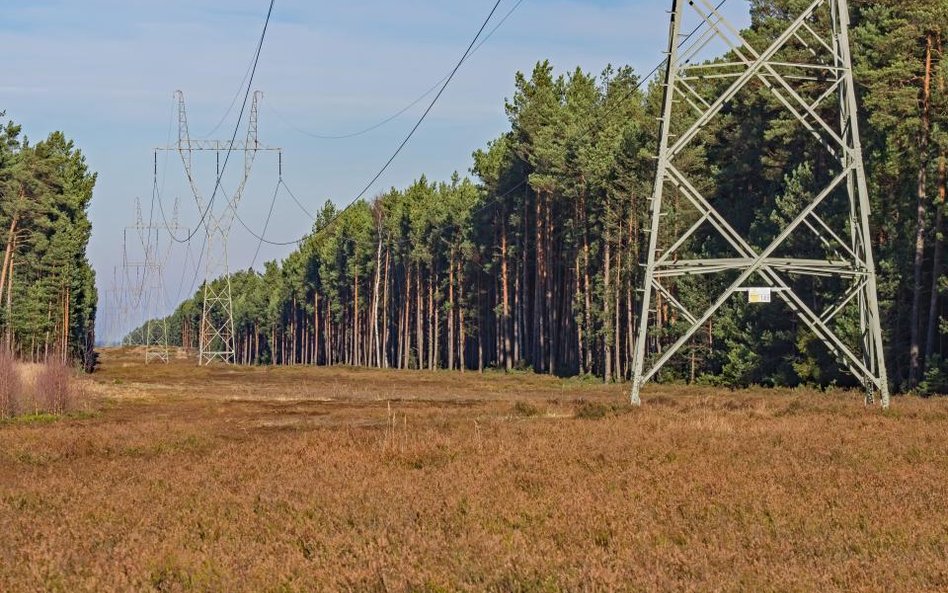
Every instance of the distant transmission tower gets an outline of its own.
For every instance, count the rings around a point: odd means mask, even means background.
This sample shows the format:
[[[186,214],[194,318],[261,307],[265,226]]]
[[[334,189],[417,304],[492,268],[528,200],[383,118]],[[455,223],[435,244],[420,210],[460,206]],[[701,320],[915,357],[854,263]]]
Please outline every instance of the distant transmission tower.
[[[123,266],[113,265],[113,276],[109,290],[113,296],[111,300],[112,305],[111,308],[115,316],[114,320],[110,323],[113,332],[121,335],[120,345],[125,347],[128,343],[129,320],[128,291],[123,258]]]
[[[142,331],[141,341],[145,348],[145,363],[160,362],[166,364],[169,360],[169,334],[166,319],[161,314],[167,302],[163,276],[164,266],[170,253],[170,240],[164,252],[160,246],[162,230],[173,234],[181,230],[188,231],[178,224],[178,205],[175,201],[172,219],[167,224],[145,223],[142,214],[140,203],[136,198],[136,223],[125,228],[123,252],[123,263],[128,278],[128,270],[134,269],[138,270],[139,292],[135,300],[135,305],[143,314],[145,319]],[[129,260],[127,231],[135,231],[138,238],[143,256],[143,260]]]
[[[678,48],[686,1],[673,0],[656,179],[651,200],[651,216],[642,306],[634,355],[632,403],[639,404],[641,387],[695,336],[731,298],[742,293],[749,303],[769,303],[772,295],[783,302],[867,389],[867,404],[878,391],[884,408],[889,404],[873,257],[870,242],[868,190],[862,156],[849,39],[849,14],[846,0],[814,0],[765,48],[752,46],[708,0],[687,1],[707,29],[686,50]],[[729,104],[740,92],[758,93],[765,89],[785,109],[781,123],[796,122],[827,151],[822,161],[811,163],[815,186],[781,216],[770,216],[779,229],[762,240],[752,238],[745,225],[727,219],[716,205],[718,197],[688,174],[683,152],[697,144],[696,137],[727,115]],[[677,280],[688,275],[705,275],[720,282],[721,292],[700,297],[700,312],[691,313],[672,288]],[[677,341],[662,349],[652,328],[661,308],[675,312]],[[710,259],[689,259],[689,248],[709,241],[728,246],[733,253]],[[724,42],[729,54],[707,62],[696,58],[711,42]],[[670,217],[666,196],[691,208],[691,217],[685,220],[680,210]],[[732,203],[744,204],[746,210],[760,210],[752,196],[723,196]],[[819,298],[814,286],[820,286],[819,294],[835,293],[834,299]]]
[[[122,309],[124,305],[124,295],[118,280],[118,268],[113,265],[113,275],[109,285],[104,292],[104,303],[96,309],[101,312],[101,317],[97,312],[97,335],[108,342],[125,329]],[[99,326],[101,320],[101,329]]]
[[[183,92],[177,92],[179,133],[176,145],[155,149],[176,151],[180,157],[199,212],[206,212],[205,225],[206,238],[203,306],[200,327],[198,364],[203,365],[218,361],[232,365],[235,360],[234,328],[233,311],[228,259],[228,236],[236,214],[236,209],[244,193],[258,151],[274,151],[280,154],[282,149],[261,145],[258,141],[258,103],[262,96],[260,91],[254,92],[248,120],[246,137],[244,141],[192,139],[189,133],[187,116]],[[193,151],[209,151],[216,154],[216,181],[210,202],[205,200],[196,180],[192,164]],[[226,196],[222,184],[223,166],[233,152],[243,153],[243,172],[236,189],[230,198]],[[224,207],[214,209],[218,194],[224,197]],[[216,288],[212,281],[223,276],[223,280]]]

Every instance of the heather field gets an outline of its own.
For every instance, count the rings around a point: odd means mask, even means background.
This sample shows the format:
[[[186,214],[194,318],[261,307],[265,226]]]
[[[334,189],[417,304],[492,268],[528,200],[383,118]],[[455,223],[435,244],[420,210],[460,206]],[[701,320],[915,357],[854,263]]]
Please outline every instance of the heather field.
[[[354,591],[426,592],[689,591],[909,592],[948,591],[948,400],[897,398],[889,412],[865,408],[858,393],[760,390],[736,392],[652,385],[640,410],[624,406],[626,387],[526,375],[307,368],[197,368],[187,360],[145,367],[133,351],[105,351],[101,370],[85,381],[91,409],[57,420],[45,416],[0,423],[0,591],[199,591],[240,592]]]

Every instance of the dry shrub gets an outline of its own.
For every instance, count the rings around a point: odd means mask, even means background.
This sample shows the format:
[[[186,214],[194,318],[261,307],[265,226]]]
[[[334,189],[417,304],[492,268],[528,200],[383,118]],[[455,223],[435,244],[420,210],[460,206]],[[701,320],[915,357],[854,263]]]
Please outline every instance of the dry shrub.
[[[517,401],[513,407],[513,413],[519,416],[530,417],[538,416],[540,414],[540,410],[534,405],[525,401]]]
[[[620,402],[611,401],[607,402],[581,400],[576,401],[574,416],[579,419],[596,420],[625,414],[632,411],[632,406],[624,401]]]
[[[74,384],[71,370],[63,362],[52,360],[43,365],[35,377],[35,395],[36,403],[42,411],[53,414],[63,414],[75,410],[80,403],[80,395],[78,387]]]
[[[16,415],[20,406],[20,400],[22,396],[23,386],[17,367],[15,359],[9,351],[4,348],[0,348],[0,418],[9,418]]]

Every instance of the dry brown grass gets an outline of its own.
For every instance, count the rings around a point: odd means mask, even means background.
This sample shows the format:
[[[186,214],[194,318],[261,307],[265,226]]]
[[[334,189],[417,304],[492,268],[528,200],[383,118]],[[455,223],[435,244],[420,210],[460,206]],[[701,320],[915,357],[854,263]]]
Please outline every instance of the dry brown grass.
[[[775,391],[719,392],[708,389],[651,388],[641,410],[622,406],[626,388],[539,377],[334,369],[198,369],[184,363],[145,368],[112,351],[92,384],[101,412],[92,417],[45,424],[8,423],[0,428],[0,590],[5,591],[785,591],[948,591],[948,401],[899,398],[889,413],[864,408],[858,394]]]
[[[11,353],[4,347],[0,345],[0,419],[13,417],[18,413],[20,406],[20,401],[23,395],[23,384],[15,361]]]

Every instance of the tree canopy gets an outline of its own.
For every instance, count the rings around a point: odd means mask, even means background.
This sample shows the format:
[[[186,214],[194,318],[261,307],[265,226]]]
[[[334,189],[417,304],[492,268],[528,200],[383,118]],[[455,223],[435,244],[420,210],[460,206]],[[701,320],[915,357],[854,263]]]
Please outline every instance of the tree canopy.
[[[86,247],[92,230],[87,214],[97,175],[90,171],[80,150],[62,132],[53,132],[44,140],[33,145],[22,133],[21,127],[9,121],[0,131],[0,226],[3,230],[4,244],[3,266],[0,270],[0,324],[4,346],[25,358],[38,361],[55,356],[65,361],[76,360],[88,367],[93,364],[94,324],[97,300],[94,272],[86,258]]]

